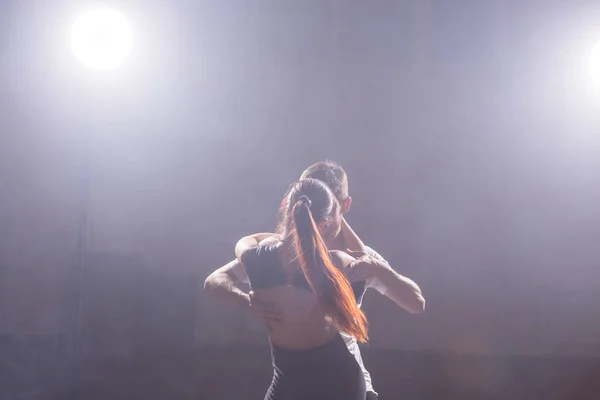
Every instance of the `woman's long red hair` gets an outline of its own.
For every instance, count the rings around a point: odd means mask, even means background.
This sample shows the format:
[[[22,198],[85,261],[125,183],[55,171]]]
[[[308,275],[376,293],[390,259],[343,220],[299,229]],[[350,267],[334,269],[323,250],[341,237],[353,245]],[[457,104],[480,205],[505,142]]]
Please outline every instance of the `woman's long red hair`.
[[[358,306],[350,283],[342,272],[334,266],[324,242],[320,234],[310,209],[309,201],[300,199],[293,205],[293,218],[294,226],[293,233],[300,265],[311,288],[317,295],[329,316],[338,330],[353,336],[360,342],[365,343],[368,339],[368,325],[366,317]]]

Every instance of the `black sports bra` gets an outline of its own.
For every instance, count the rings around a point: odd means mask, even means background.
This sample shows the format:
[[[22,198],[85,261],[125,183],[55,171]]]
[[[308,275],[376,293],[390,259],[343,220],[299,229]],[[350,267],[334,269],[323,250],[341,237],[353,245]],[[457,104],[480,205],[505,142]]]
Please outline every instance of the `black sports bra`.
[[[290,282],[289,282],[279,256],[278,251],[279,245],[265,245],[257,247],[244,253],[243,261],[252,291],[276,286],[280,286],[290,284],[296,287],[312,291],[301,269],[296,271]],[[366,281],[356,282],[351,284],[355,296],[358,304],[360,304],[366,288]]]

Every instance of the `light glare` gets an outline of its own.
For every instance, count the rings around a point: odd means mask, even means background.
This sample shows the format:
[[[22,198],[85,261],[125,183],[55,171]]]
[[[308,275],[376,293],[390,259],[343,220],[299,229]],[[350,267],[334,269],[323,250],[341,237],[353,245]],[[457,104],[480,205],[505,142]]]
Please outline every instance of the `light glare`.
[[[112,9],[98,9],[88,11],[80,16],[73,25],[71,32],[71,46],[76,58],[88,68],[102,70],[114,69],[126,59],[133,47],[133,34],[129,23],[123,15]]]

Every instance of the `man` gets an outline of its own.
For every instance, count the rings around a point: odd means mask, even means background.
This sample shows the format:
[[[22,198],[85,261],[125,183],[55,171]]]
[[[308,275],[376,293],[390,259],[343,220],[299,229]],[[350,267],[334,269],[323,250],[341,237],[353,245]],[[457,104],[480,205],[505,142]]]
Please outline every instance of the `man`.
[[[330,237],[323,237],[329,250],[342,250],[357,256],[357,261],[348,268],[347,275],[352,284],[359,306],[366,289],[373,288],[405,310],[415,314],[424,311],[425,301],[418,286],[411,280],[395,272],[383,257],[372,249],[364,245],[343,218],[341,230]],[[248,279],[239,261],[235,260],[215,271],[206,279],[204,288],[206,292],[226,303],[248,310],[257,318],[267,323],[281,318],[274,305],[261,303],[253,299],[239,287],[239,283],[247,283]],[[306,169],[299,179],[313,178],[326,182],[340,203],[342,215],[349,211],[352,201],[348,193],[348,182],[346,174],[342,167],[332,162],[319,162]],[[363,371],[367,389],[367,400],[378,399],[377,394],[373,388],[369,372],[365,369],[356,339],[342,334],[349,350],[355,357]]]

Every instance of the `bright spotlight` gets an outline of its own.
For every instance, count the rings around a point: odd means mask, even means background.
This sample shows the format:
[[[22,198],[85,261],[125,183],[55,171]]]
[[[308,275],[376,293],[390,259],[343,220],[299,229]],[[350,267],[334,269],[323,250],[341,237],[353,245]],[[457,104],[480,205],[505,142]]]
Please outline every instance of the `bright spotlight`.
[[[100,70],[106,70],[115,68],[126,59],[133,47],[133,35],[131,27],[127,19],[120,13],[112,9],[98,9],[88,11],[78,17],[71,31],[71,46],[76,58],[88,68]]]
[[[590,74],[592,78],[596,83],[600,84],[600,41],[592,49],[589,59],[588,65],[588,69]]]

